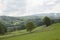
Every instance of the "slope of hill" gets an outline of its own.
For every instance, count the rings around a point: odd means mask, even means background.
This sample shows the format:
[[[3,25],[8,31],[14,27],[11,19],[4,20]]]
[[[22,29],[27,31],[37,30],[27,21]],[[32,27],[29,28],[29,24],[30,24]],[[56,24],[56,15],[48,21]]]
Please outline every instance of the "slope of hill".
[[[0,40],[60,40],[60,23],[55,23],[57,24],[54,24],[50,26],[43,29],[42,31],[38,32],[31,33],[24,35],[11,37],[8,38],[8,37]],[[39,28],[35,29],[38,30],[39,30]]]

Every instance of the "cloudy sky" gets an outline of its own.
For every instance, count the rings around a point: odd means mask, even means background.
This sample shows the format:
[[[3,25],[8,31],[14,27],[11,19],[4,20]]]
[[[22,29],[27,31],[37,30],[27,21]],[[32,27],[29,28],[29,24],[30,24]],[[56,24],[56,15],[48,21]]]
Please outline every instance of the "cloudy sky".
[[[0,0],[0,15],[4,15],[13,16],[23,16],[36,14],[45,13],[60,13],[60,0]]]

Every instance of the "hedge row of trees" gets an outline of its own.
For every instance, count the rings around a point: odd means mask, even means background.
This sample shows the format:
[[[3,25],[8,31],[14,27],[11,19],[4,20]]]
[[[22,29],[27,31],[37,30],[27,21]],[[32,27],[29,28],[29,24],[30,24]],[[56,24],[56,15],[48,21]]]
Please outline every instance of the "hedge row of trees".
[[[35,26],[33,22],[28,22],[26,25],[26,27],[27,31],[32,32],[33,29],[36,28],[36,24]],[[46,17],[43,18],[43,24],[46,25],[47,28],[50,24],[51,26],[51,19],[50,18],[46,16]]]
[[[36,25],[32,22],[27,22],[25,25],[26,28],[28,32],[32,32],[32,30],[36,28]],[[49,17],[45,16],[43,19],[43,24],[47,26],[47,28],[50,24],[51,26],[51,19]],[[7,26],[6,28],[2,22],[0,22],[0,34],[4,34],[7,33]]]

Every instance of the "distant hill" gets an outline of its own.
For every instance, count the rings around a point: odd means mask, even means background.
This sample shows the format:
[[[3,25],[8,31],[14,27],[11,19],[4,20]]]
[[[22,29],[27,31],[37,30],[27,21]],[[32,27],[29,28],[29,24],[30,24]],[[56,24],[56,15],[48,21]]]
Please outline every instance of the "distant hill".
[[[27,22],[31,21],[38,25],[40,25],[42,23],[41,20],[44,16],[47,16],[51,18],[52,19],[60,19],[60,13],[43,13],[34,15],[27,16],[17,17],[5,16],[0,16],[0,21],[4,22],[4,24],[8,27],[14,27],[12,26],[16,25],[21,27],[21,25],[26,23]]]

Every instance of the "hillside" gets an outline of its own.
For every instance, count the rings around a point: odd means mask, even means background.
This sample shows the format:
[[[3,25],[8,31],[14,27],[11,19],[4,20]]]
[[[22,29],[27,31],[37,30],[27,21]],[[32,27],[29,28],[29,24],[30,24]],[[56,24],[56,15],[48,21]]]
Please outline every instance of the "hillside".
[[[36,22],[38,21],[39,22],[42,21],[39,19],[41,19],[45,16],[47,16],[51,18],[52,19],[59,19],[60,21],[60,13],[48,13],[50,14],[46,13],[41,14],[43,13],[34,15],[27,16],[17,17],[5,16],[0,16],[0,21],[3,21],[6,25],[11,26],[12,26],[16,23],[19,24],[25,22],[23,23],[30,21],[32,21],[36,23],[37,24]],[[39,20],[40,20],[40,21],[39,21]]]
[[[45,28],[44,27],[42,31],[41,27],[36,28],[35,31],[35,32],[23,35],[14,36],[10,37],[6,37],[3,39],[0,40],[60,40],[60,23],[55,23],[57,24],[53,24],[50,26]],[[22,34],[24,32],[23,30]],[[38,32],[36,32],[37,30]],[[39,30],[40,31],[38,31],[38,30]]]

